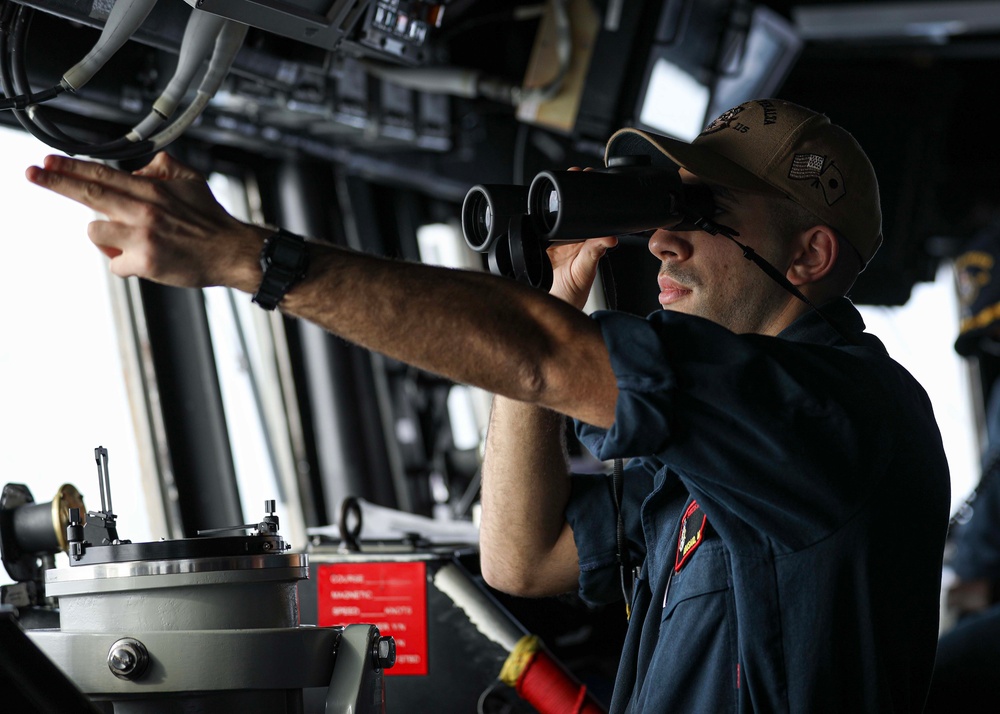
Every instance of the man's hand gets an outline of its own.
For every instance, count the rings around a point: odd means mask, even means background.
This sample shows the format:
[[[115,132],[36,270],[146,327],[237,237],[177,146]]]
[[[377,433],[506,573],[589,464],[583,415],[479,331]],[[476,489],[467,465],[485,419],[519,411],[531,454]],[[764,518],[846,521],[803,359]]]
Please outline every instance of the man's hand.
[[[89,207],[107,218],[90,223],[88,237],[110,259],[112,272],[120,277],[137,276],[170,285],[185,287],[202,287],[221,284],[252,291],[260,281],[260,269],[256,259],[267,230],[244,224],[231,216],[217,203],[201,174],[160,152],[149,165],[131,174],[96,163],[57,156],[46,157],[43,168],[31,167],[25,172],[28,180]]]
[[[592,239],[578,243],[555,243],[546,250],[553,269],[553,283],[550,294],[561,299],[577,308],[582,310],[586,303],[597,274],[599,261],[608,250],[618,244],[616,237],[605,237]]]
[[[554,243],[546,250],[553,269],[553,283],[550,294],[582,310],[585,306],[597,274],[599,261],[608,250],[616,246],[619,241],[614,237],[601,237],[577,243]],[[582,170],[577,167],[571,167],[570,171]]]

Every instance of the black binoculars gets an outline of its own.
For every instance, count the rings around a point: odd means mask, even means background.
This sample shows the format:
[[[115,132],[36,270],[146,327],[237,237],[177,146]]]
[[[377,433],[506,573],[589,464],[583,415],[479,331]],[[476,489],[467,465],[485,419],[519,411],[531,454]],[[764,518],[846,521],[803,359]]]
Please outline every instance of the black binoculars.
[[[536,175],[528,187],[517,185],[476,185],[466,194],[462,209],[462,226],[465,239],[471,249],[488,254],[490,271],[545,290],[551,286],[552,269],[545,250],[554,242],[577,242],[596,237],[640,235],[668,225],[676,230],[717,229],[711,221],[714,205],[710,190],[702,185],[682,183],[677,168],[653,167],[649,155],[611,158],[608,168],[589,171],[543,171]]]

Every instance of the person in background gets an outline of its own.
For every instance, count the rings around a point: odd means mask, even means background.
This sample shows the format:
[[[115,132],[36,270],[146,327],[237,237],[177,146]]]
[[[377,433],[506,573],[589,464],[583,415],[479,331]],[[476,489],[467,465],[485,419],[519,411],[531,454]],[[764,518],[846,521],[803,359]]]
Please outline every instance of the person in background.
[[[992,223],[978,231],[954,262],[961,313],[955,348],[958,355],[977,361],[983,375],[993,373],[992,385],[987,384],[984,412],[985,439],[980,480],[974,491],[953,517],[947,563],[954,575],[954,579],[946,588],[945,606],[956,622],[941,635],[927,709],[928,713],[962,711],[971,714],[993,712],[1000,706],[1000,680],[995,676],[1000,663],[1000,380],[996,379],[996,363],[1000,350],[1000,224]]]

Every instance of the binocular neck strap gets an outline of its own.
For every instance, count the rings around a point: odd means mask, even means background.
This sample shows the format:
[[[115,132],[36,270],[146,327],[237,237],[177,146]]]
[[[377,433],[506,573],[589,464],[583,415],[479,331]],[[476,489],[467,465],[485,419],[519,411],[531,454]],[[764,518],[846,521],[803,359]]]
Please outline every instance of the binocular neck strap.
[[[742,243],[728,233],[724,231],[720,233],[737,245],[742,251],[744,257],[760,268],[763,272],[780,286],[807,305],[815,312],[835,331],[850,344],[857,345],[861,344],[856,338],[848,334],[843,330],[782,274],[772,265],[759,255],[749,246]]]

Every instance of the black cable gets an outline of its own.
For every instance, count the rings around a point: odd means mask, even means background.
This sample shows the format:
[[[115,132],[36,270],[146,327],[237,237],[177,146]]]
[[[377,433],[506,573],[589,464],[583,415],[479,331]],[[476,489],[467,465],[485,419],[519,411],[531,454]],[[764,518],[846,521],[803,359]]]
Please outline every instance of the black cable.
[[[12,89],[4,89],[5,97],[0,98],[0,110],[24,110],[30,105],[48,101],[62,93],[65,89],[61,84],[57,85],[36,93],[29,92],[19,93]],[[10,23],[17,7],[12,3],[4,3],[2,16],[0,20],[0,55],[5,54],[7,50],[7,38],[11,31]]]
[[[106,160],[114,160],[121,161],[140,158],[156,152],[155,143],[149,139],[135,142],[123,138],[95,147],[90,147],[79,153],[85,153],[91,157]]]
[[[18,49],[26,34],[26,27],[33,13],[32,9],[25,6],[18,6],[13,15],[13,29],[3,33],[4,45],[0,54],[0,83],[5,94],[12,96],[20,94],[17,82],[19,72],[15,69],[19,63],[20,59]],[[63,148],[62,141],[55,140],[34,123],[25,110],[15,109],[12,113],[25,130],[44,143],[69,153],[77,153]]]
[[[17,6],[9,2],[0,3],[0,62],[6,54],[8,42],[7,41],[10,31],[10,22]]]
[[[51,100],[66,90],[60,85],[55,86],[37,93],[33,93],[0,99],[0,111],[14,109],[21,110],[26,109],[29,105],[36,104]]]
[[[175,120],[151,138],[135,141],[131,138],[138,127],[118,139],[96,144],[83,143],[63,132],[57,124],[49,120],[42,108],[33,105],[26,111],[16,117],[28,131],[48,145],[70,154],[86,154],[97,159],[120,160],[137,159],[149,156],[181,134],[204,108],[208,97],[218,89],[246,34],[247,26],[239,23],[228,23],[223,27],[218,37],[198,98]],[[12,77],[16,92],[19,85],[28,86],[27,73],[24,66],[27,28],[31,15],[18,12],[15,21],[13,42],[8,46],[6,75]],[[203,84],[211,78],[210,85]]]
[[[9,3],[4,6],[2,22],[2,31],[0,31],[0,87],[7,96],[17,96],[18,92],[14,88],[10,56],[13,49],[13,34],[12,23],[16,23],[25,6],[17,6]],[[23,111],[15,109],[11,112],[23,127],[38,138],[36,133],[31,129]]]
[[[34,10],[22,9],[15,19],[13,41],[10,48],[10,60],[14,92],[23,94],[30,94],[30,83],[28,79],[26,65],[24,58],[27,46],[27,36],[34,14]],[[25,106],[23,115],[26,119],[39,127],[40,131],[45,132],[62,141],[73,142],[72,138],[62,132],[56,127],[51,128],[38,122],[31,112]]]
[[[154,147],[151,141],[132,142],[123,137],[113,140],[96,144],[81,142],[65,133],[53,122],[46,117],[44,109],[34,105],[30,111],[14,109],[13,114],[25,130],[44,143],[69,155],[85,154],[94,158],[123,160],[138,158],[153,153]],[[25,61],[28,31],[34,10],[26,6],[18,6],[14,16],[12,37],[5,44],[5,50],[0,56],[0,79],[5,95],[31,94]]]

